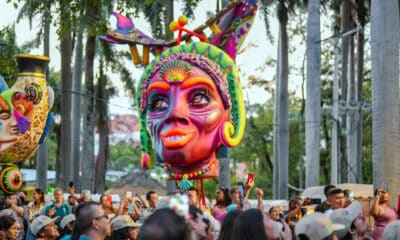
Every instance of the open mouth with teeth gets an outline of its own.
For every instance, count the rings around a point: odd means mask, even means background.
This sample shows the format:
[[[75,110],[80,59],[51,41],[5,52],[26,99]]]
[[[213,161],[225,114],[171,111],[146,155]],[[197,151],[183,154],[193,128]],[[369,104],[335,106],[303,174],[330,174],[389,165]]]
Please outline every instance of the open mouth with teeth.
[[[188,131],[180,129],[171,129],[166,132],[161,134],[161,138],[164,146],[167,148],[179,148],[184,146],[192,137],[193,133],[190,131]]]

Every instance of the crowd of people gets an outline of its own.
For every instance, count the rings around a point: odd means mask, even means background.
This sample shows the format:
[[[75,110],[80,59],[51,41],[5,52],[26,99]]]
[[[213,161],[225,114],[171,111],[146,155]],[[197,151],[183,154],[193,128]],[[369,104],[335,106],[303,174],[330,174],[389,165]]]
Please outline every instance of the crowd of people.
[[[99,201],[93,201],[89,192],[84,191],[79,195],[74,193],[74,188],[68,188],[69,196],[65,201],[63,189],[58,188],[54,191],[52,200],[46,203],[42,189],[35,189],[29,202],[25,192],[7,196],[3,200],[0,216],[0,240],[7,239],[89,240],[119,239],[166,240],[207,240],[298,239],[302,240],[337,239],[400,239],[400,223],[397,210],[389,204],[389,192],[383,187],[378,187],[369,210],[370,214],[376,221],[372,232],[369,228],[360,202],[352,200],[349,192],[328,184],[324,190],[327,200],[315,207],[315,212],[309,213],[307,209],[312,206],[310,200],[297,197],[290,199],[287,210],[277,206],[272,206],[266,209],[263,203],[263,191],[259,188],[254,188],[254,181],[248,181],[243,188],[235,187],[228,189],[221,186],[217,189],[212,203],[204,205],[197,189],[192,188],[181,194],[160,200],[156,191],[149,191],[144,199],[139,195],[127,194],[118,206],[114,206],[109,195],[101,195]],[[248,198],[252,188],[257,196],[257,206],[252,206]]]

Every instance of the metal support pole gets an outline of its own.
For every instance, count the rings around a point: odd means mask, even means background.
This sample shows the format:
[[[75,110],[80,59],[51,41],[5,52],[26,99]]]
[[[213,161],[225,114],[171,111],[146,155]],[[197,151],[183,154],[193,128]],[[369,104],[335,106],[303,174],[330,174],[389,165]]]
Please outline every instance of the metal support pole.
[[[331,152],[331,184],[338,184],[338,173],[339,151],[338,147],[339,147],[338,143],[339,137],[338,139],[339,117],[339,97],[338,90],[339,86],[338,75],[338,61],[339,57],[338,48],[339,37],[337,37],[334,42],[334,46],[335,62],[334,69],[333,92],[333,99],[332,118],[333,116],[332,125],[332,129]]]

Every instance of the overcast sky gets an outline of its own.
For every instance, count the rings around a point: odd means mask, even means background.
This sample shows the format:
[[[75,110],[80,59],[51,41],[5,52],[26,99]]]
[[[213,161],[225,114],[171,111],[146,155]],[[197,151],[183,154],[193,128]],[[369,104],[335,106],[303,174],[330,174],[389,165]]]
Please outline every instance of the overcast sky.
[[[270,17],[271,31],[275,39],[274,45],[267,41],[264,21],[259,12],[255,18],[254,25],[241,48],[251,45],[253,46],[247,48],[244,52],[237,56],[237,64],[240,70],[242,76],[255,75],[270,80],[275,75],[276,69],[269,69],[262,71],[258,69],[267,59],[267,57],[276,59],[277,49],[276,44],[277,40],[278,28],[275,15]],[[112,81],[118,90],[118,96],[113,98],[110,107],[111,113],[131,113],[132,109],[126,107],[132,104],[132,100],[127,96],[122,84],[118,79],[118,74],[109,73],[112,77]],[[35,18],[32,25],[32,29],[30,29],[28,21],[24,20],[16,24],[17,41],[22,43],[33,38],[38,29],[38,23],[39,19]],[[244,95],[245,99],[252,103],[259,102],[265,102],[269,96],[265,91],[256,87],[247,87],[247,78],[241,77],[242,84],[245,88]],[[7,4],[1,0],[0,5],[1,12],[0,17],[0,29],[15,21],[18,12],[11,4]],[[189,20],[188,28],[192,29],[206,21],[206,10],[212,11],[216,7],[209,4],[209,1],[202,1],[196,11],[196,20]],[[60,54],[57,48],[58,44],[54,26],[51,32],[50,66],[56,70],[60,70]],[[135,25],[143,31],[150,34],[149,26],[146,22],[140,19],[133,19]],[[293,90],[299,91],[299,76],[289,77],[289,87]],[[130,67],[135,78],[139,79],[142,72],[142,68],[136,68],[132,63],[126,63],[131,65]],[[304,52],[296,55],[291,54],[291,63],[299,63]],[[32,50],[31,54],[42,54],[42,48]],[[175,16],[181,15],[180,7],[175,7]],[[115,19],[112,15],[110,22],[113,29],[115,26]],[[128,46],[120,46],[119,49],[129,51]]]

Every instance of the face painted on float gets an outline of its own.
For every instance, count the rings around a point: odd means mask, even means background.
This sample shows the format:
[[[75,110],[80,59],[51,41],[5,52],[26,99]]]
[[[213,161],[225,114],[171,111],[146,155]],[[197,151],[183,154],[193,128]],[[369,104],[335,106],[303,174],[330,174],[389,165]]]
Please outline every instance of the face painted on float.
[[[15,144],[19,136],[21,136],[21,132],[18,125],[18,120],[16,117],[15,111],[17,111],[19,116],[25,116],[29,114],[33,108],[34,104],[29,98],[27,94],[21,92],[17,92],[10,90],[2,93],[0,97],[0,121],[1,125],[0,136],[0,154],[6,151]]]
[[[162,66],[154,75],[150,81],[147,90],[147,126],[154,141],[157,155],[166,162],[178,170],[183,169],[190,171],[195,170],[206,164],[216,159],[215,154],[216,149],[221,145],[218,135],[221,127],[228,119],[228,112],[225,108],[215,83],[208,74],[199,68],[181,60],[175,60]]]
[[[15,118],[12,113],[10,106],[7,102],[3,97],[4,96],[0,96],[0,121],[1,125],[0,138],[0,154],[3,153],[13,145],[14,145],[16,141],[19,134],[19,131],[16,119]]]

